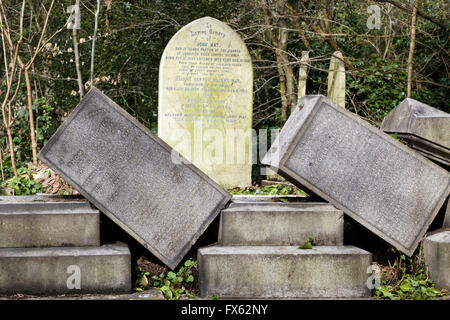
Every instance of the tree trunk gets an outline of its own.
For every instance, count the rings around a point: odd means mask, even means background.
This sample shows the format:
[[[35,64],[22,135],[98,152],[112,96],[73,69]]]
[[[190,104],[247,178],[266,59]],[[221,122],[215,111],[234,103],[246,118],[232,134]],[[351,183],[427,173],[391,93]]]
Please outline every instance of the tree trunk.
[[[77,76],[77,81],[79,89],[80,100],[83,98],[84,94],[84,89],[81,72],[80,69],[79,52],[78,48],[77,29],[76,30],[74,27],[72,36],[73,36],[74,51],[75,59],[75,64]]]
[[[98,24],[98,20],[100,9],[100,0],[97,0],[97,8],[95,14],[94,28],[94,32],[92,40],[91,62],[90,77],[90,88],[94,87],[93,86],[94,63],[95,53],[95,45],[97,34]]]
[[[413,63],[413,59],[415,43],[416,27],[416,22],[418,7],[418,0],[415,0],[412,14],[411,31],[411,36],[410,47],[407,66],[408,77],[407,82],[407,97],[410,98],[411,96],[412,83]]]
[[[283,62],[279,54],[278,49],[276,53],[277,64],[277,68],[279,75],[280,85],[281,107],[281,114],[282,120],[281,127],[283,126],[287,119],[288,99],[287,100],[286,80],[285,73],[282,64],[284,63]]]
[[[24,68],[24,73],[27,91],[27,104],[29,116],[29,117],[30,138],[31,142],[32,158],[33,164],[37,165],[37,143],[35,131],[34,117],[32,107],[33,103],[32,98],[32,91],[31,84],[29,76],[28,68]]]
[[[279,74],[280,86],[281,108],[281,115],[282,119],[281,122],[280,127],[284,125],[284,124],[287,119],[287,113],[288,103],[286,93],[286,83],[285,72],[283,66],[283,60],[281,56],[280,43],[280,38],[279,40],[280,33],[279,31],[277,35],[272,29],[270,15],[271,17],[272,13],[266,3],[267,8],[268,9],[264,10],[265,16],[265,20],[268,31],[270,42],[273,46],[273,48],[276,58],[278,74]]]
[[[15,157],[14,146],[11,129],[9,126],[6,129],[7,132],[8,142],[10,153],[11,164],[14,176],[14,177],[18,177],[17,176],[16,160]]]

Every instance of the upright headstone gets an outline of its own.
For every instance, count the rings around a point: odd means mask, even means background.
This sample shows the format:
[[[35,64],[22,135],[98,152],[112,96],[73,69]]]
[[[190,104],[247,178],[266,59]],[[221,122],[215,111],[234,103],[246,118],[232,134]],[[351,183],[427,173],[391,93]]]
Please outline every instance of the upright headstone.
[[[307,78],[309,66],[309,51],[302,51],[302,56],[301,56],[299,72],[298,89],[298,98],[297,96],[298,102],[299,102],[302,97],[306,94],[306,90]]]
[[[99,209],[171,268],[175,267],[231,197],[222,188],[194,166],[190,164],[164,142],[155,136],[144,126],[138,122],[106,96],[94,87],[83,99],[39,153],[39,158],[55,171]]]
[[[251,185],[252,153],[252,115],[253,75],[251,59],[245,44],[238,34],[225,23],[210,17],[204,17],[190,23],[177,32],[167,45],[161,59],[159,81],[158,136],[207,174],[219,184],[230,187]]]
[[[380,129],[388,133],[395,133],[400,137],[407,141],[410,146],[429,158],[445,165],[450,166],[450,114],[413,99],[407,98],[396,107],[384,118]]]
[[[411,256],[450,192],[450,173],[435,164],[388,135],[379,130],[357,116],[320,95],[308,95],[303,97],[298,108],[289,118],[277,139],[263,160],[263,164],[278,168],[278,172],[287,179],[305,189],[322,197],[392,245]]]
[[[330,62],[328,78],[328,91],[327,95],[328,99],[341,106],[345,108],[345,65],[343,61],[343,57],[342,52],[336,51],[331,58]]]

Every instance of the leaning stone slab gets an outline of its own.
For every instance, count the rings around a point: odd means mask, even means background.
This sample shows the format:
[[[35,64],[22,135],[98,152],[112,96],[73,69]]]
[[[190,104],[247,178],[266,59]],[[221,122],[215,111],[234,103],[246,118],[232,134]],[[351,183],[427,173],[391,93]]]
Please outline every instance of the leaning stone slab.
[[[297,109],[291,115],[269,151],[263,159],[262,163],[279,169],[279,173],[310,194],[315,194],[323,198],[398,249],[411,256],[450,192],[450,173],[343,108],[339,107],[321,95],[304,96]]]
[[[413,99],[407,98],[389,113],[384,119],[381,126],[381,130],[388,133],[395,133],[400,137],[407,141],[411,147],[419,151],[425,156],[446,165],[450,165],[450,114]]]
[[[423,242],[424,258],[431,278],[435,283],[437,288],[450,290],[450,230],[449,230],[436,233],[426,237]]]
[[[39,153],[39,158],[55,171],[99,209],[171,268],[175,268],[187,252],[231,197],[226,191],[174,151],[170,147],[98,90],[94,88],[90,90],[64,123]]]
[[[74,201],[69,198],[65,199],[61,198],[32,196],[9,196],[5,197],[0,197],[0,247],[35,247],[80,246],[91,245],[96,246],[100,245],[99,222],[99,211],[91,208],[89,202],[81,200]]]
[[[131,292],[131,259],[128,247],[121,245],[106,245],[101,247],[63,247],[41,248],[0,248],[0,294],[13,294],[17,293],[40,294],[75,293],[98,293],[121,292]]]
[[[303,244],[309,235],[313,236],[315,245],[343,245],[343,229],[344,223],[343,212],[326,203],[297,203],[255,202],[253,203],[233,203],[226,209],[222,210],[221,215],[219,237],[219,243],[224,246],[261,245],[270,246],[299,245]]]
[[[217,296],[221,298],[290,298],[313,297],[366,297],[371,294],[366,284],[369,275],[367,271],[372,262],[372,257],[370,253],[352,246],[318,246],[311,249],[300,249],[296,246],[244,246],[236,247],[213,246],[198,249],[199,269],[199,280],[201,296],[206,297]]]

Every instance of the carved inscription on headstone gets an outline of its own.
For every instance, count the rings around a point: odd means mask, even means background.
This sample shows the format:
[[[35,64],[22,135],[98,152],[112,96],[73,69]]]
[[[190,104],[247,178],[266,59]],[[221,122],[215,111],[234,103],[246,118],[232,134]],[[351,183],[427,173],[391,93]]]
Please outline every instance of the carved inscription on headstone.
[[[236,32],[223,22],[209,17],[204,17],[188,24],[175,34],[166,47],[161,59],[159,81],[158,132],[158,136],[183,155],[217,182],[230,187],[251,185],[252,145],[252,116],[253,76],[251,59],[245,44]]]

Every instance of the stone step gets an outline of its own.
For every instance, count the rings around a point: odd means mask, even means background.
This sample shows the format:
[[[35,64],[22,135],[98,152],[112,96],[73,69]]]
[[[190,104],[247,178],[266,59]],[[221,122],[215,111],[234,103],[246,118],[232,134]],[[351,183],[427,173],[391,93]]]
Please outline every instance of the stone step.
[[[300,245],[304,243],[309,234],[313,236],[315,245],[342,245],[344,220],[342,211],[327,203],[311,202],[298,202],[294,203],[272,202],[240,202],[231,204],[227,209],[222,210],[220,223],[219,238],[219,244],[226,246],[258,245],[265,246]]]
[[[431,278],[435,283],[437,288],[442,289],[450,290],[450,230],[446,229],[427,236],[423,241],[424,258]]]
[[[295,246],[242,246],[238,247],[216,246],[202,248],[198,250],[200,291],[202,297],[217,296],[221,298],[294,298],[317,297],[322,298],[349,297],[367,297],[371,293],[366,284],[369,276],[366,272],[372,261],[372,255],[364,250],[351,246],[317,246],[312,249],[299,249]]]
[[[38,195],[22,196],[0,196],[0,213],[23,212],[23,213],[42,212],[40,211],[53,212],[67,211],[76,212],[82,212],[88,209],[92,209],[91,204],[84,198],[80,196],[70,196],[54,195],[36,194]]]
[[[83,246],[87,245],[98,246],[100,243],[99,226],[99,211],[91,207],[89,202],[70,198],[66,198],[30,196],[11,196],[7,197],[0,197],[0,248],[41,247],[78,246]]]
[[[130,251],[126,245],[112,244],[99,247],[21,248],[0,248],[0,294],[14,294],[18,293],[31,294],[94,293],[127,292],[131,291],[131,264]]]

